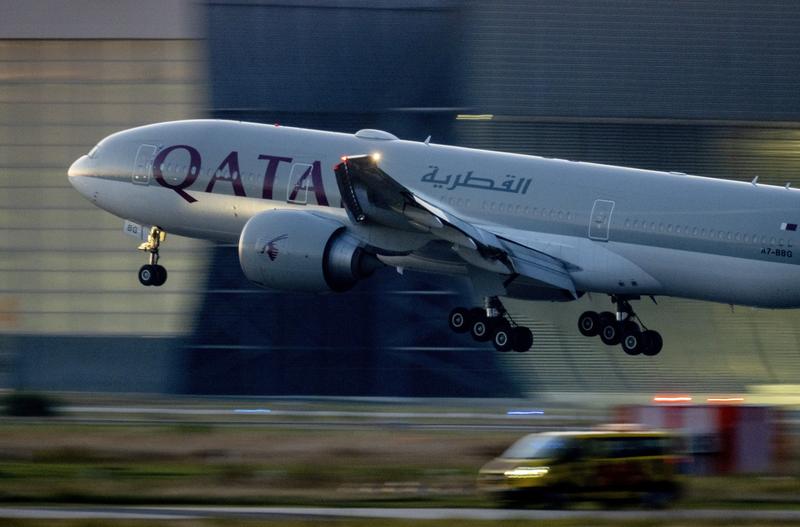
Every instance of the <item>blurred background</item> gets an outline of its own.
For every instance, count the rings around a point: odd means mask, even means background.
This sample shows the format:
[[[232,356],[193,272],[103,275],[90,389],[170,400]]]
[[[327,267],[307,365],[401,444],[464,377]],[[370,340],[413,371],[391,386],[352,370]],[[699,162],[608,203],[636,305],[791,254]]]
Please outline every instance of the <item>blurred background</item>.
[[[140,287],[135,272],[145,260],[116,218],[94,207],[69,187],[65,172],[71,162],[113,131],[158,121],[212,117],[354,132],[361,128],[382,128],[404,138],[515,152],[743,180],[800,186],[800,10],[794,0],[709,2],[595,1],[318,0],[296,1],[85,0],[80,1],[0,1],[0,387],[9,389],[172,394],[537,397],[549,394],[560,398],[655,392],[752,393],[783,398],[800,395],[800,312],[759,310],[672,299],[641,302],[637,309],[645,322],[663,332],[667,345],[656,358],[632,357],[577,334],[576,317],[585,309],[608,310],[609,300],[595,296],[570,304],[508,302],[511,313],[535,331],[534,352],[502,355],[447,330],[446,315],[453,306],[469,303],[470,291],[462,280],[408,274],[364,283],[348,294],[320,296],[289,295],[257,289],[243,279],[234,248],[171,236],[162,252],[171,280],[157,291]]]

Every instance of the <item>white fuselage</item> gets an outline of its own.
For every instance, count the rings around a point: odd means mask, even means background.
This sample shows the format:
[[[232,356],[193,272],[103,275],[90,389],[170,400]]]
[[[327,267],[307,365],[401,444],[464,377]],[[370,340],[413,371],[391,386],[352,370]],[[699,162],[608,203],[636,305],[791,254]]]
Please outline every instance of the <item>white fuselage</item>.
[[[497,235],[566,262],[577,290],[622,295],[663,295],[755,306],[788,308],[800,306],[800,267],[795,255],[800,209],[800,193],[794,189],[649,171],[405,141],[378,134],[352,135],[228,121],[205,120],[165,123],[137,128],[110,136],[70,168],[70,182],[98,206],[122,218],[159,227],[175,234],[235,243],[247,221],[261,211],[280,208],[326,211],[346,220],[332,167],[344,156],[378,153],[382,169],[405,187],[450,214]],[[401,233],[395,246],[389,231],[365,241],[395,254],[403,243]]]

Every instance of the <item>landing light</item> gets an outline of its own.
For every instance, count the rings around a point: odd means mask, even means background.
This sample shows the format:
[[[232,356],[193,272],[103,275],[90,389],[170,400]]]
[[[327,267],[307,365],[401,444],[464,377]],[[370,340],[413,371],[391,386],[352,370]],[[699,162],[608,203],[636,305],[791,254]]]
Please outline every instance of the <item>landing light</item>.
[[[504,472],[504,475],[509,478],[537,478],[542,477],[549,473],[549,467],[518,467]]]
[[[544,415],[545,412],[542,410],[525,410],[519,409],[521,410],[510,410],[505,413],[509,416],[521,416],[540,415]]]
[[[381,155],[380,153],[373,153],[372,156],[371,155],[373,161],[377,163],[378,162],[380,161],[382,156]]]
[[[712,397],[707,399],[707,403],[741,403],[746,400],[742,397]]]
[[[689,396],[656,396],[653,398],[653,402],[658,403],[687,403],[692,402],[693,398]]]

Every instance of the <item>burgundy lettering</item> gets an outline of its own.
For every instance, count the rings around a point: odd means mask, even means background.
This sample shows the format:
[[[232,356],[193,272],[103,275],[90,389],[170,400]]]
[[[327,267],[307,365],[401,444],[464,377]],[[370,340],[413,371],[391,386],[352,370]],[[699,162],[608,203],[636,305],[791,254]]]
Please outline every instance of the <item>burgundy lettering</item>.
[[[184,191],[191,186],[197,179],[200,173],[201,167],[201,157],[198,151],[193,147],[186,145],[174,145],[159,152],[153,162],[152,170],[154,179],[163,187],[173,190],[190,204],[198,200]],[[185,176],[182,182],[178,184],[173,184],[169,182],[163,177],[162,166],[168,155],[176,149],[184,149],[190,154],[190,163]]]
[[[214,186],[217,181],[231,182],[235,196],[246,196],[242,182],[239,168],[238,151],[232,151],[222,162],[213,174],[205,191],[209,193],[213,191]]]
[[[265,172],[262,194],[262,199],[273,199],[273,188],[277,173],[278,166],[282,162],[291,163],[292,158],[267,155],[259,155],[258,160],[268,160],[268,163]]]

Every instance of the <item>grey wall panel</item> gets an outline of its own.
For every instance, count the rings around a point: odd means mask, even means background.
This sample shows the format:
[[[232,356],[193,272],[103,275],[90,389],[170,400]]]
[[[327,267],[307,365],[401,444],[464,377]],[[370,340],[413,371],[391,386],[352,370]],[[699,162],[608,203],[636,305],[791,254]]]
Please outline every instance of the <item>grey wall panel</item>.
[[[482,111],[514,115],[703,118],[760,120],[765,119],[800,120],[800,102],[796,88],[800,79],[800,4],[793,0],[706,2],[702,1],[614,0],[599,3],[592,0],[558,1],[499,0],[491,2],[470,2],[465,54],[469,103]]]
[[[175,391],[180,380],[181,355],[175,351],[181,347],[179,339],[169,337],[145,339],[138,337],[37,336],[29,335],[0,337],[0,346],[12,348],[16,350],[10,383],[10,387],[21,390],[45,390],[145,393],[170,393]]]
[[[461,11],[450,2],[364,2],[352,3],[308,1],[288,4],[280,2],[214,2],[208,6],[209,32],[209,58],[214,76],[212,98],[215,109],[256,109],[290,112],[365,112],[397,107],[440,107],[453,105],[458,46]]]
[[[0,39],[193,39],[202,37],[201,11],[193,0],[86,0],[76,1],[54,0],[0,0]]]

